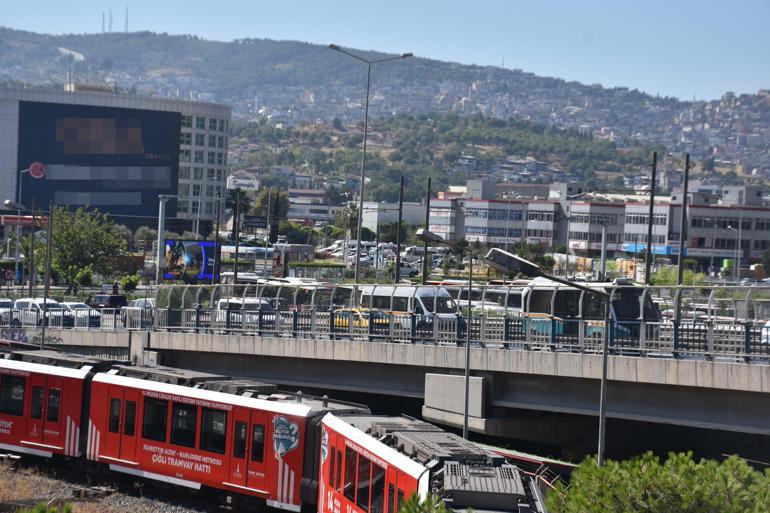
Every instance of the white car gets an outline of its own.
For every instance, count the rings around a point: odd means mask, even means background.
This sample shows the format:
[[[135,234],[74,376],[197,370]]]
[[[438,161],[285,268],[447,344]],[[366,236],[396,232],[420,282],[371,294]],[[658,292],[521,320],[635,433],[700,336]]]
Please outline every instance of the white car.
[[[39,326],[43,324],[43,312],[44,298],[23,298],[15,301],[11,324],[17,326]],[[67,315],[61,304],[49,298],[45,303],[46,307],[45,317],[48,319],[47,325],[54,326],[64,326],[64,320]]]
[[[88,306],[88,305],[82,302],[64,302],[60,303],[64,310],[65,315],[64,322],[64,326],[85,327],[99,327],[101,324],[101,312]]]

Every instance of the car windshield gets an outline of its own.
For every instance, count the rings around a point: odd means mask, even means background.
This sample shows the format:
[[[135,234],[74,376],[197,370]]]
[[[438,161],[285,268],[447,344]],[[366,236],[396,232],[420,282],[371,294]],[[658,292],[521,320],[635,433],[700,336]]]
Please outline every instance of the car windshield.
[[[62,305],[57,303],[52,303],[48,302],[46,308],[48,310],[54,310],[58,309],[59,310],[63,309]],[[39,305],[42,310],[43,305],[42,303]]]
[[[12,308],[14,303],[13,301],[7,300],[0,300],[0,308]]]
[[[90,307],[84,303],[75,303],[67,305],[66,305],[69,309],[73,310],[78,309],[89,309]]]
[[[260,311],[258,310],[267,311],[272,310],[272,306],[268,303],[247,303],[245,306],[245,310],[248,311]]]

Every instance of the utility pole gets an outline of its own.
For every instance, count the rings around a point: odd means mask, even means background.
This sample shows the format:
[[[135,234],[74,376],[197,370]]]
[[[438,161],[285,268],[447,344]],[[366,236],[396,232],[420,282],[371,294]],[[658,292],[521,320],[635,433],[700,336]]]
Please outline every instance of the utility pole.
[[[239,223],[240,207],[241,193],[241,189],[235,189],[236,195],[236,202],[234,215],[233,234],[235,242],[235,255],[233,277],[233,285],[237,285],[238,264],[239,256],[239,239],[240,235],[239,230]]]
[[[165,216],[166,202],[172,197],[167,195],[159,195],[159,212],[157,234],[156,263],[156,285],[159,286],[163,277],[163,273],[165,252]]]
[[[400,274],[401,258],[400,254],[401,250],[401,232],[402,224],[403,202],[404,180],[403,174],[400,177],[399,196],[398,219],[396,248],[395,267],[395,283],[398,284],[400,280]]]
[[[54,225],[54,204],[51,200],[49,207],[48,225],[46,233],[46,244],[45,265],[44,278],[43,315],[41,331],[41,335],[40,350],[44,349],[46,332],[46,328],[49,321],[47,314],[47,303],[49,295],[51,263],[51,250]]]
[[[606,275],[606,260],[607,238],[607,230],[606,221],[601,223],[601,242],[600,265],[600,273],[599,280],[604,282]]]
[[[35,249],[35,234],[36,216],[34,200],[33,199],[32,210],[32,224],[31,228],[30,251],[28,268],[29,267],[28,275],[29,281],[29,297],[34,297],[33,291],[35,276],[35,263],[34,259]],[[21,282],[23,283],[23,276]]]
[[[651,175],[651,181],[650,198],[648,224],[647,237],[647,249],[645,263],[645,284],[647,285],[651,284],[652,251],[653,223],[655,198],[656,180],[657,152],[653,152],[653,159]]]
[[[680,216],[680,236],[678,258],[678,264],[677,285],[681,286],[683,282],[684,260],[685,243],[687,234],[687,204],[689,180],[690,154],[688,153],[685,158],[685,164],[683,184],[682,204],[682,208]],[[677,320],[679,320],[679,316],[677,311]]]
[[[267,269],[267,252],[271,229],[271,223],[270,225],[271,217],[271,191],[268,187],[268,195],[267,218],[267,232],[265,238],[264,248],[263,263],[263,273],[266,273]],[[271,272],[267,275],[270,276]]]
[[[422,266],[422,284],[426,285],[427,281],[428,269],[428,242],[426,239],[424,242],[424,250]],[[427,186],[426,202],[425,225],[425,229],[429,231],[430,209],[431,185],[431,179],[432,178],[428,177]]]
[[[212,282],[219,283],[219,268],[221,264],[221,246],[219,241],[220,237],[219,234],[220,228],[221,206],[221,193],[217,193],[216,211],[215,234],[214,262]]]

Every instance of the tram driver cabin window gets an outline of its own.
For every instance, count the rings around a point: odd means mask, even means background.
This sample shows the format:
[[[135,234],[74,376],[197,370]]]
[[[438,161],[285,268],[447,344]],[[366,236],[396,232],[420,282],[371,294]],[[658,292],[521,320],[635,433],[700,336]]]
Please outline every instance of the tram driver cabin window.
[[[193,405],[177,403],[173,403],[172,414],[171,443],[177,445],[191,448],[195,448],[195,443],[197,428],[197,407]]]
[[[3,375],[0,381],[0,413],[18,416],[22,416],[24,409],[25,381],[25,377]]]

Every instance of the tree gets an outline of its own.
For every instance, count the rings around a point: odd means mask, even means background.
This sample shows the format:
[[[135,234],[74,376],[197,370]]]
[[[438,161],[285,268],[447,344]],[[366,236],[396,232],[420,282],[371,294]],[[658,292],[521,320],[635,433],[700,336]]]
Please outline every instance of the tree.
[[[66,280],[71,290],[79,272],[88,265],[92,266],[93,270],[105,275],[111,272],[113,259],[126,253],[126,241],[116,233],[112,219],[96,210],[88,210],[83,206],[72,212],[64,207],[54,207],[53,236],[51,240],[51,268]]]
[[[399,510],[402,513],[448,513],[448,509],[444,501],[440,497],[430,494],[421,502],[416,494],[412,494],[403,504]]]
[[[290,205],[290,201],[287,193],[282,191],[277,188],[263,188],[260,192],[253,206],[249,212],[250,214],[270,218],[270,241],[275,242],[278,232],[279,223],[287,218]]]
[[[677,284],[678,270],[676,266],[668,266],[662,267],[651,276],[651,284],[658,286],[673,286]],[[706,283],[706,275],[702,273],[698,273],[690,269],[684,269],[683,276],[683,285],[690,286],[698,286]]]
[[[582,513],[586,512],[621,513],[647,512],[652,513],[695,513],[708,512],[712,513],[753,512],[765,511],[770,501],[770,470],[763,473],[753,469],[742,459],[732,456],[721,462],[703,459],[694,461],[691,453],[670,453],[664,462],[649,452],[641,456],[625,461],[607,461],[603,467],[598,467],[595,458],[586,458],[572,474],[568,488],[559,482],[547,497],[548,510],[554,513]]]
[[[351,202],[342,210],[341,210],[338,216],[336,224],[350,233],[353,229],[357,228],[358,208],[356,203]]]
[[[248,192],[241,189],[228,189],[226,204],[230,207],[234,209],[237,202],[238,198],[240,198],[240,212],[243,213],[249,212],[253,203],[252,199]]]
[[[147,226],[140,226],[134,233],[134,242],[137,247],[143,246],[145,252],[149,250],[157,239],[157,230],[151,228]]]

